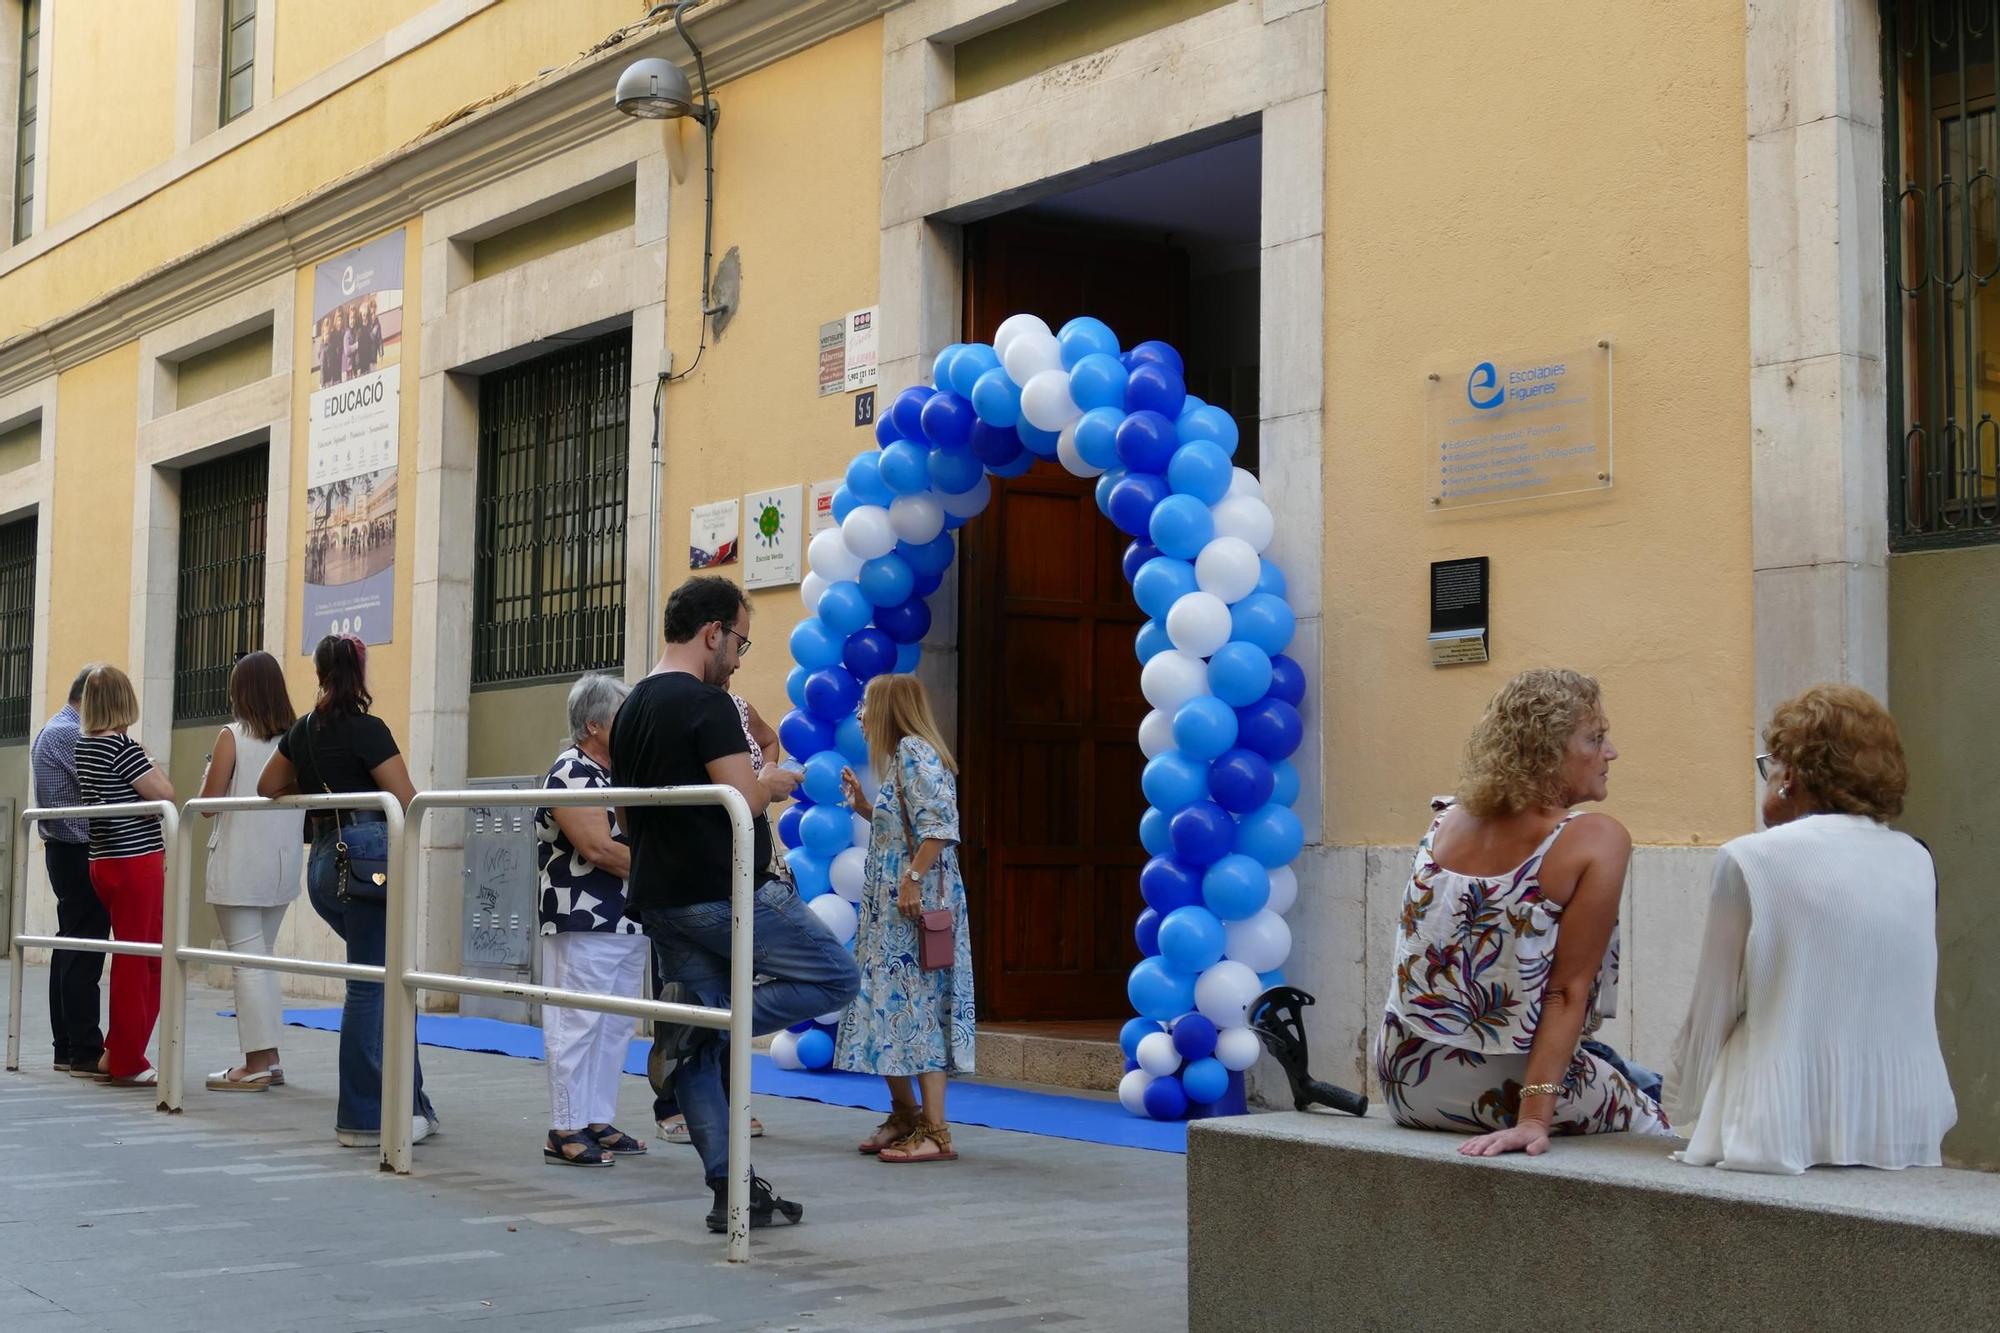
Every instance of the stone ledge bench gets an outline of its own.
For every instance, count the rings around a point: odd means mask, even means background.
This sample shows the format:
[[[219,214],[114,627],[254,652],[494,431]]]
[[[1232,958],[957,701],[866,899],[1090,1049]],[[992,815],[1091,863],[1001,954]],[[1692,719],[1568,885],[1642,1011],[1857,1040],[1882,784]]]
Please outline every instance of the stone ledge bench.
[[[1561,1139],[1541,1158],[1460,1159],[1458,1136],[1401,1129],[1378,1108],[1366,1118],[1294,1112],[1211,1119],[1189,1125],[1187,1164],[1189,1328],[1193,1330],[1553,1330],[1589,1329],[1925,1330],[2000,1328],[2000,1175],[1949,1169],[1818,1168],[1796,1178],[1687,1167],[1666,1157],[1676,1143],[1621,1134]]]

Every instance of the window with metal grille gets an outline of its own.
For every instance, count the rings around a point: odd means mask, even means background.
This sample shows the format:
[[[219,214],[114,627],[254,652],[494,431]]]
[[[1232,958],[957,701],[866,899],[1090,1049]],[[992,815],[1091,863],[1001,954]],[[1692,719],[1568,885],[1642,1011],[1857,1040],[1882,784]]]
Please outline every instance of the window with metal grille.
[[[173,713],[176,722],[220,721],[229,718],[228,679],[237,658],[263,646],[268,487],[268,446],[260,446],[184,470],[182,476],[178,591]]]
[[[2000,293],[2000,131],[1996,131],[1995,72],[2000,65],[2000,0],[1884,0],[1882,11],[1890,511],[1891,546],[1903,550],[2000,541]]]
[[[0,526],[0,743],[25,740],[29,734],[36,568],[37,520],[33,516]]]
[[[485,377],[481,384],[472,683],[486,685],[620,667],[625,656],[625,578],[631,337],[622,331]]]
[[[257,0],[226,0],[223,17],[220,123],[226,124],[251,109],[253,102],[253,75],[256,41]]]
[[[12,236],[16,243],[26,240],[32,232],[32,226],[36,159],[35,150],[39,95],[39,42],[41,15],[40,0],[25,0],[19,51],[19,84],[17,92],[17,138],[14,157],[14,188]]]

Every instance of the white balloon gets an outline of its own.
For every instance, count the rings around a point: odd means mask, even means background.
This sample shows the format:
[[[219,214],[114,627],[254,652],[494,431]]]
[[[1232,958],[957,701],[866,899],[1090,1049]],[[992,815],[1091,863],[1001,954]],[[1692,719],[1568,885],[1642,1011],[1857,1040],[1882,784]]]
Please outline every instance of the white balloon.
[[[833,892],[850,903],[859,903],[862,897],[865,883],[866,852],[861,847],[850,847],[837,854],[831,863],[829,877]]]
[[[1196,1009],[1222,1029],[1246,1027],[1248,1007],[1263,990],[1256,971],[1239,961],[1225,959],[1207,968],[1197,980],[1195,994]]]
[[[1230,495],[1211,508],[1217,538],[1232,537],[1241,539],[1259,554],[1269,546],[1274,534],[1274,519],[1271,511],[1262,499],[1248,495]]]
[[[929,491],[915,495],[901,496],[894,499],[888,511],[893,535],[914,545],[922,545],[934,540],[944,529],[945,513],[937,497]]]
[[[1143,1071],[1156,1077],[1175,1073],[1180,1067],[1182,1060],[1171,1035],[1165,1032],[1156,1032],[1143,1037],[1136,1048],[1136,1060]]]
[[[838,1026],[845,1012],[845,1008],[817,1016],[814,1021],[822,1026]]]
[[[1282,966],[1291,951],[1292,937],[1290,929],[1282,917],[1268,907],[1248,918],[1224,924],[1226,940],[1225,957],[1241,962],[1258,973],[1267,972]]]
[[[1033,314],[1021,313],[1012,316],[1003,321],[996,331],[992,345],[996,353],[1004,360],[1005,353],[1019,335],[1025,332],[1038,332],[1044,335],[1053,336],[1046,322]]]
[[[1001,356],[1008,377],[1023,388],[1024,399],[1030,381],[1046,371],[1061,371],[1061,356],[1058,341],[1044,326],[1039,330],[1025,329],[1015,337]]]
[[[1082,458],[1075,445],[1076,421],[1071,421],[1060,429],[1057,447],[1057,458],[1071,474],[1086,479],[1100,476],[1105,469],[1094,466]]]
[[[1234,467],[1232,471],[1232,480],[1225,498],[1246,495],[1259,499],[1264,498],[1260,480],[1255,475],[1240,467]]]
[[[1270,893],[1266,906],[1266,910],[1282,915],[1288,912],[1296,901],[1298,890],[1297,874],[1289,865],[1269,870]]]
[[[1207,544],[1198,555],[1195,564],[1198,587],[1229,604],[1242,600],[1254,591],[1261,572],[1258,550],[1240,536],[1218,536]]]
[[[811,569],[827,584],[856,579],[863,561],[850,550],[844,540],[842,528],[836,527],[824,530],[814,536],[808,548],[808,558]]]
[[[778,1068],[786,1070],[801,1070],[804,1066],[798,1055],[797,1049],[800,1035],[787,1030],[780,1032],[773,1037],[769,1053],[773,1062]]]
[[[1256,1063],[1262,1051],[1261,1041],[1253,1030],[1247,1027],[1240,1027],[1219,1032],[1214,1056],[1230,1071],[1239,1072],[1246,1070]]]
[[[889,510],[879,506],[865,505],[854,508],[840,526],[841,541],[856,560],[855,573],[845,577],[858,577],[860,563],[883,556],[894,549],[897,535]],[[830,571],[822,570],[830,579]]]
[[[828,580],[815,571],[809,571],[801,581],[800,594],[807,613],[816,613],[821,597],[830,585]]]
[[[1142,721],[1138,730],[1139,743],[1143,754],[1150,760],[1176,747],[1172,729],[1172,714],[1164,709],[1153,709]]]
[[[1146,1115],[1143,1095],[1154,1078],[1140,1068],[1125,1073],[1118,1087],[1118,1098],[1122,1107],[1131,1114],[1138,1116]]]
[[[983,474],[973,488],[967,491],[955,494],[947,493],[939,496],[939,500],[946,513],[959,519],[970,519],[982,511],[990,501],[992,489],[989,477]]]
[[[1142,669],[1141,691],[1149,703],[1170,715],[1191,699],[1209,694],[1206,664],[1201,658],[1176,650],[1157,653]]]
[[[1059,367],[1038,372],[1022,389],[1022,415],[1034,426],[1042,430],[1060,431],[1080,418],[1082,413],[1070,394],[1068,374]]]
[[[855,905],[836,893],[823,893],[805,905],[834,936],[843,945],[854,936],[857,927],[858,917]]]
[[[1209,592],[1198,591],[1181,595],[1170,608],[1166,621],[1168,635],[1176,648],[1195,657],[1207,658],[1228,642],[1231,634],[1231,614],[1223,599]]]

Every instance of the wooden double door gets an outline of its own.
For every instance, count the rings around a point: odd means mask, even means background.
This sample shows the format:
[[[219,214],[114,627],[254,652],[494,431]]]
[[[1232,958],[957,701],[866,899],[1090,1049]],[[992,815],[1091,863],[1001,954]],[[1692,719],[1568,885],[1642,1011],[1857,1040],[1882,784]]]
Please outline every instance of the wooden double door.
[[[1145,808],[1136,730],[1145,713],[1133,638],[1144,619],[1121,572],[1128,539],[1095,508],[1094,485],[1047,461],[1020,478],[996,483],[993,504],[961,533],[960,794],[982,1020],[1044,1021],[1121,1017],[1129,1013],[1124,979],[1138,955],[1131,928],[1140,909],[1138,821]],[[1030,224],[993,223],[966,229],[964,337],[989,342],[1002,319],[1021,311],[1040,315],[1054,330],[1078,314],[1104,319],[1127,345],[1152,337],[1183,342],[1187,320],[1187,267],[1184,255],[1164,245]]]

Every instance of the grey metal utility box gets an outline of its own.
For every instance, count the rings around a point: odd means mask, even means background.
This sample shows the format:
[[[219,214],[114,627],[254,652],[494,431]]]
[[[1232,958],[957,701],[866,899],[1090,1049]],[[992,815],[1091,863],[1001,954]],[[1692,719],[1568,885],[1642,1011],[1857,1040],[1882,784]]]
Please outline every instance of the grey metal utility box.
[[[462,911],[462,964],[467,976],[530,984],[538,980],[540,967],[537,908],[540,845],[535,835],[533,807],[475,807],[465,811]],[[538,1025],[540,1008],[523,1002],[468,995],[460,997],[460,1013]],[[473,780],[466,785],[471,789],[521,790],[541,786],[539,775]]]

